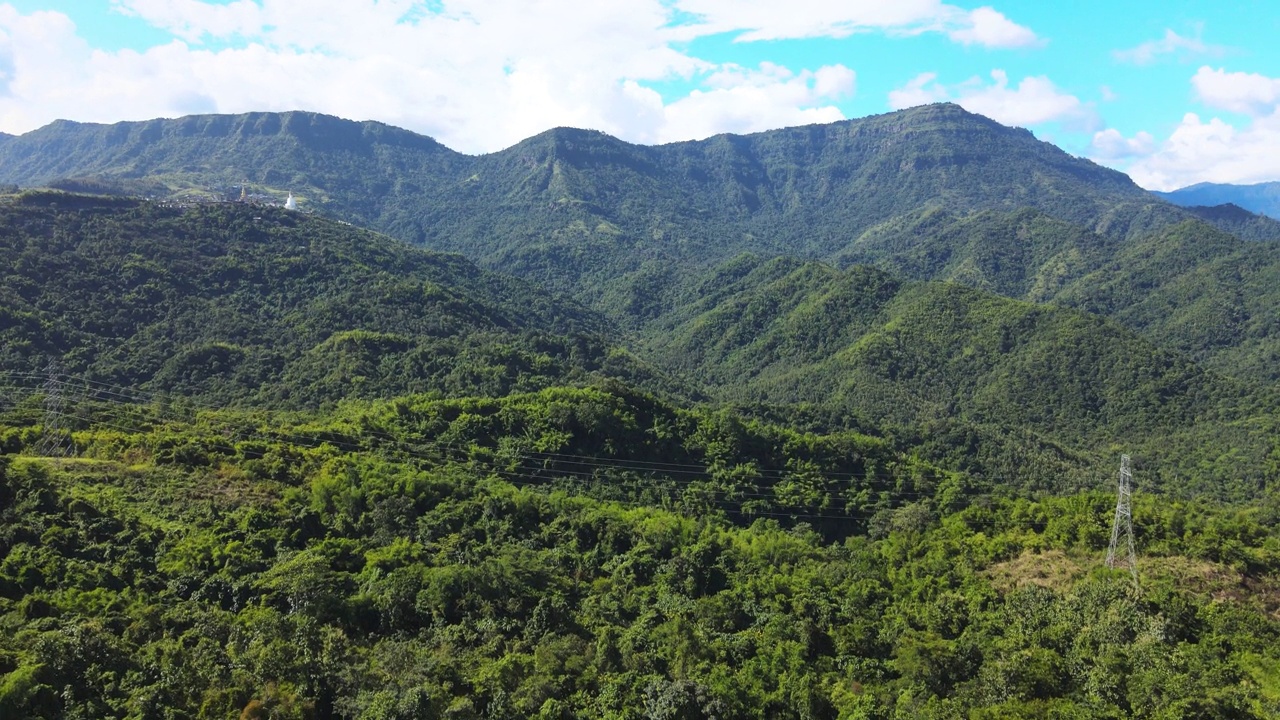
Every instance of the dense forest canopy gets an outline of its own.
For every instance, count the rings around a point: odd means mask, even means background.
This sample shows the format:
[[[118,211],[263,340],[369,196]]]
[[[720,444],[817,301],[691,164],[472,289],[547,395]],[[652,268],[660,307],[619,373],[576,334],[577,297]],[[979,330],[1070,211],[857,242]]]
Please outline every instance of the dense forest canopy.
[[[1245,509],[1137,497],[1134,512],[1142,581],[1100,565],[1114,496],[1100,491],[1029,501],[905,459],[871,437],[806,435],[717,413],[673,411],[650,399],[580,389],[507,400],[395,401],[310,419],[221,411],[179,423],[162,410],[102,404],[88,411],[72,434],[77,459],[1,459],[0,564],[0,709],[23,717],[763,717],[1270,717],[1280,710],[1276,499]],[[812,483],[839,470],[868,481],[832,503]],[[39,433],[21,426],[22,408],[10,414],[4,450],[24,452]],[[697,461],[709,470],[704,486],[677,473]]]

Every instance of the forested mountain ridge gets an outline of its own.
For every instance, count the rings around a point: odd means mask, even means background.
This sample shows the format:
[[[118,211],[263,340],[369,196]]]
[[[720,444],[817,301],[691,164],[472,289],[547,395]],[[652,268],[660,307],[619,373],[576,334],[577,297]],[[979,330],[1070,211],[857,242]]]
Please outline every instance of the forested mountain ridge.
[[[538,286],[338,222],[257,203],[179,204],[41,190],[0,201],[0,717],[445,718],[844,720],[851,718],[1268,718],[1280,714],[1280,407],[1271,384],[1224,377],[1069,303],[1146,327],[1206,362],[1237,362],[1235,348],[1268,348],[1272,243],[1245,243],[1161,202],[1083,196],[1054,205],[1097,220],[1090,225],[1035,205],[1072,186],[1070,163],[1011,207],[895,206],[856,237],[829,223],[804,248],[861,247],[900,272],[975,284],[911,281],[859,263],[844,267],[767,251],[801,214],[775,188],[814,188],[798,165],[791,186],[774,184],[785,161],[804,159],[806,128],[780,136],[767,164],[748,137],[689,144],[683,165],[586,131],[551,131],[512,153],[471,159],[409,137],[401,175],[373,125],[339,124],[349,167],[375,169],[366,184],[310,199],[372,198],[379,222],[485,252],[486,263],[565,283],[615,316],[640,319],[631,329]],[[1104,567],[1119,453],[1134,455],[1136,574]],[[264,116],[237,124],[263,159],[286,155],[296,179],[308,178],[306,145]],[[80,179],[107,191],[196,190],[198,154],[155,174]],[[888,152],[880,173],[918,183],[922,199],[938,177]],[[686,196],[644,184],[659,176],[726,192]],[[202,153],[248,142],[221,127]],[[392,203],[430,193],[454,199],[429,207]],[[766,252],[713,260],[744,246]],[[631,204],[651,191],[664,205]]]
[[[1268,412],[1280,406],[1271,392],[1204,371],[1186,359],[1157,349],[1113,323],[1060,308],[1027,304],[956,284],[907,282],[862,265],[845,270],[792,258],[740,257],[672,290],[671,307],[638,335],[620,332],[599,315],[512,278],[481,270],[459,256],[434,253],[332,221],[261,205],[225,203],[173,208],[163,203],[29,190],[0,203],[0,266],[13,269],[0,275],[0,370],[40,374],[50,358],[66,373],[139,391],[162,391],[207,402],[305,408],[349,398],[425,392],[494,395],[609,379],[686,398],[705,397],[753,406],[804,403],[820,414],[854,419],[852,426],[914,438],[923,456],[985,475],[1018,471],[1048,488],[1077,487],[1084,471],[1121,438],[1137,449],[1160,434],[1184,437],[1177,453],[1152,454],[1149,471],[1169,484],[1197,454],[1219,457],[1234,442],[1235,464],[1200,463],[1196,488],[1221,496],[1246,497],[1271,477]],[[956,455],[966,433],[983,440]]]
[[[1254,380],[1270,376],[1276,341],[1260,320],[1235,344],[1204,323],[1173,329],[1091,293],[1117,275],[1142,274],[1163,296],[1164,266],[1119,267],[1115,261],[1125,247],[1152,247],[1168,234],[1202,233],[1224,257],[1196,253],[1204,264],[1232,265],[1241,256],[1271,268],[1280,223],[1230,208],[1178,208],[1137,187],[1128,178],[948,103],[855,120],[651,147],[630,144],[601,133],[559,127],[487,156],[463,156],[428,138],[377,123],[357,123],[309,113],[202,116],[105,126],[60,122],[8,141],[0,149],[0,182],[38,183],[72,176],[68,187],[143,195],[236,194],[245,179],[249,192],[279,199],[292,190],[304,205],[430,248],[460,252],[483,266],[514,274],[569,295],[635,330],[675,309],[684,289],[705,270],[745,252],[876,265],[909,278],[951,280],[1024,300],[1065,302],[1115,317],[1163,347],[1184,351],[1226,373]],[[1222,278],[1178,291],[1203,306],[1217,292],[1261,319],[1271,307],[1266,283],[1234,284]],[[1174,231],[1194,219],[1270,248],[1247,249],[1218,242],[1207,224]]]
[[[625,266],[636,254],[715,263],[747,250],[822,258],[841,251],[856,234],[890,218],[932,207],[961,212],[1037,207],[1051,216],[1115,236],[1193,216],[1137,187],[1124,175],[1067,154],[1023,130],[1009,128],[947,103],[855,120],[657,146],[637,146],[597,132],[557,128],[487,156],[464,156],[425,137],[377,123],[357,123],[309,113],[202,116],[105,126],[58,122],[17,138],[0,153],[0,181],[32,185],[70,178],[125,182],[157,179],[174,191],[201,187],[226,189],[247,179],[252,188],[282,193],[291,189],[326,212],[438,249],[455,250],[510,271],[537,272],[537,265],[587,246],[595,253],[620,245],[608,260]]]
[[[1267,386],[1251,385],[1206,371],[1185,357],[1160,349],[1110,320],[1061,307],[1020,302],[951,283],[906,282],[864,265],[842,270],[821,263],[743,256],[708,276],[682,309],[653,324],[646,333],[642,354],[667,368],[712,383],[718,397],[743,402],[800,402],[837,407],[883,422],[922,425],[945,419],[1002,430],[990,439],[992,452],[1013,431],[1026,431],[1065,446],[1095,452],[1117,443],[1150,450],[1145,460],[1151,475],[1172,478],[1192,468],[1208,487],[1236,487],[1233,495],[1244,499],[1269,482],[1279,399]],[[1207,460],[1232,455],[1254,470],[1239,472],[1242,467]],[[1166,439],[1176,434],[1181,442],[1170,448]]]
[[[0,174],[23,186],[63,185],[66,189],[162,197],[197,197],[233,199],[242,191],[283,200],[290,191],[313,209],[325,208],[327,214],[373,228],[384,204],[437,193],[439,184],[457,175],[456,165],[470,160],[425,136],[376,122],[358,123],[316,113],[290,112],[200,116],[105,125],[59,121],[15,139],[0,151]]]
[[[433,253],[357,228],[276,208],[228,203],[177,209],[129,199],[95,198],[41,190],[0,199],[0,364],[5,370],[40,371],[50,358],[59,361],[62,371],[127,387],[166,391],[221,402],[252,399],[259,403],[312,405],[345,397],[435,391],[457,394],[533,389],[602,371],[645,382],[644,365],[611,343],[607,321],[576,304],[552,296],[517,279],[482,270],[460,256]]]
[[[937,209],[895,219],[864,232],[838,259],[839,264],[870,263],[905,278],[950,281],[1033,302],[1055,302],[1113,318],[1162,347],[1187,354],[1213,368],[1247,380],[1275,381],[1280,360],[1280,326],[1276,322],[1280,303],[1280,242],[1249,242],[1195,218],[1123,238],[1092,232],[1030,208],[1010,213],[990,211],[962,215]],[[1218,213],[1224,220],[1239,214]]]

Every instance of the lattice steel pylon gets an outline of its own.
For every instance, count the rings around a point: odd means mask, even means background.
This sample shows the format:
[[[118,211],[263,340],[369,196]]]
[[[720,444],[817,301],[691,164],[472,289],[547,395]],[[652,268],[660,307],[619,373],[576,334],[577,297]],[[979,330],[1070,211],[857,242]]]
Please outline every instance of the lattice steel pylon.
[[[65,415],[65,399],[63,395],[63,382],[59,373],[57,364],[51,361],[46,369],[48,376],[43,386],[45,395],[44,404],[43,434],[36,448],[36,454],[46,457],[66,457],[72,449],[69,436],[62,428],[62,421]]]
[[[1127,548],[1127,564],[1136,584],[1137,572],[1135,547],[1132,521],[1130,456],[1122,454],[1119,481],[1118,497],[1109,549],[1106,558],[1106,566],[1116,568],[1117,547],[1121,540],[1121,534],[1124,534],[1124,542]]]

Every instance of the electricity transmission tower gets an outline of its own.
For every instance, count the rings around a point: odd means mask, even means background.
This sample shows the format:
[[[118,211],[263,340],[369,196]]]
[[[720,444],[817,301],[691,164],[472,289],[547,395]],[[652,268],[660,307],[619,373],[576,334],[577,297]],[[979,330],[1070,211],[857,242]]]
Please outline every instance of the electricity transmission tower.
[[[62,421],[65,416],[65,399],[63,393],[63,383],[55,362],[51,361],[46,368],[48,377],[42,387],[45,395],[44,404],[43,435],[36,447],[37,455],[48,457],[65,457],[72,449],[69,435],[63,431]]]
[[[1137,578],[1136,557],[1132,522],[1130,456],[1122,455],[1120,472],[1118,497],[1110,543],[1106,559],[1106,566],[1116,568],[1117,548],[1122,533],[1127,549],[1127,564],[1135,582]]]

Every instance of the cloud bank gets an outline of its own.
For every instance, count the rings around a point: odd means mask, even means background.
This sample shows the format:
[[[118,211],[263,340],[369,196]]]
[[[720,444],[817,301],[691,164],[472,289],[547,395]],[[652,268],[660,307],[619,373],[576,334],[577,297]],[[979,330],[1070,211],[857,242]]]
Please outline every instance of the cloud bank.
[[[1203,119],[1199,113],[1187,112],[1165,141],[1157,143],[1147,132],[1128,139],[1111,129],[1095,134],[1090,155],[1101,162],[1112,163],[1132,159],[1125,169],[1138,184],[1153,190],[1173,190],[1200,182],[1251,183],[1280,179],[1280,79],[1254,73],[1232,72],[1204,66],[1189,81],[1196,99],[1211,109],[1242,115],[1238,120],[1227,120],[1217,117]]]
[[[632,141],[654,143],[843,118],[837,104],[855,93],[856,71],[842,64],[811,68],[764,64],[752,68],[707,62],[688,51],[690,41],[727,32],[739,43],[875,32],[898,36],[934,33],[960,44],[994,48],[1029,46],[1040,42],[1036,34],[988,6],[970,10],[934,0],[852,1],[800,0],[783,4],[761,0],[542,0],[535,4],[519,0],[249,0],[112,0],[112,9],[171,34],[171,42],[139,51],[104,52],[87,45],[68,16],[54,12],[22,13],[0,2],[0,132],[21,133],[60,118],[106,122],[197,113],[304,109],[356,119],[373,118],[428,134],[463,152],[491,152],[555,125],[595,128]],[[653,88],[675,81],[693,86],[680,97],[665,97]]]
[[[990,82],[976,77],[956,85],[947,86],[938,82],[936,73],[923,73],[889,94],[890,107],[899,109],[940,101],[951,100],[972,112],[981,114],[1008,125],[1023,126],[1057,123],[1070,130],[1091,132],[1099,128],[1102,122],[1095,109],[1075,96],[1062,91],[1046,76],[1027,76],[1011,87],[1006,71],[997,68],[990,73]]]

